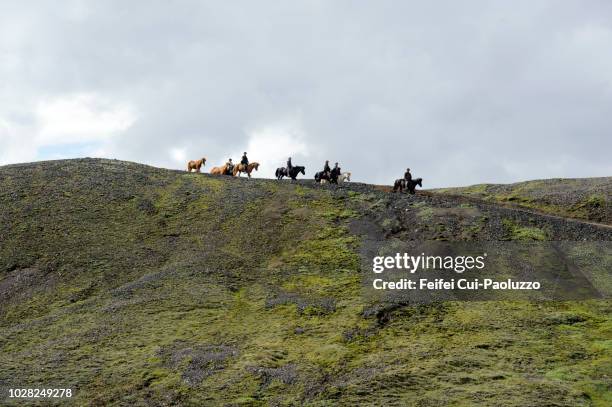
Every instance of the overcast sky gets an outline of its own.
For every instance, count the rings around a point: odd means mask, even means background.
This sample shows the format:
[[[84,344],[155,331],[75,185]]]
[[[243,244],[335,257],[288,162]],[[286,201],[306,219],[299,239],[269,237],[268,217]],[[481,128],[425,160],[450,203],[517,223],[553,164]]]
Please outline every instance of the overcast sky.
[[[389,184],[408,166],[431,187],[558,177],[612,176],[612,2],[608,1],[289,1],[0,1],[0,164],[88,156],[115,158],[171,168],[184,169],[186,159],[209,158],[205,170],[247,150],[252,161],[262,162],[258,176],[269,176],[292,155],[294,164],[306,164],[309,179],[327,158],[353,173],[353,181]]]

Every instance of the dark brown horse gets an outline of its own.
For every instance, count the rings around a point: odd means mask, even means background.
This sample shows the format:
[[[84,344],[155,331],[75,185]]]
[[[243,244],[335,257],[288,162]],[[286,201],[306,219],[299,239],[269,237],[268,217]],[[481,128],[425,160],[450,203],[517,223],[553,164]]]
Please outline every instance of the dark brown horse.
[[[408,181],[403,178],[401,179],[397,179],[394,184],[393,192],[403,192],[407,189],[410,194],[415,194],[415,190],[416,186],[422,187],[422,178],[417,178],[413,180]]]
[[[296,180],[298,174],[301,173],[305,176],[305,167],[303,166],[293,166],[289,172],[287,170],[285,167],[281,167],[276,169],[275,175],[278,180],[282,180],[284,176],[285,177],[288,177],[292,179],[292,180]]]

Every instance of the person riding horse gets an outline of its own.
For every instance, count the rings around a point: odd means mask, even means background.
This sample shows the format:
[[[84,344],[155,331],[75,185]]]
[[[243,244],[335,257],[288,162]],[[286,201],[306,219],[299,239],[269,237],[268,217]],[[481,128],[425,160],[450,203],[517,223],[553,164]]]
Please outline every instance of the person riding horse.
[[[336,162],[334,167],[329,174],[330,174],[330,182],[337,184],[338,178],[338,177],[341,173],[341,169],[339,166],[338,162]]]
[[[233,173],[233,169],[234,165],[231,158],[230,157],[227,163],[226,161],[226,170],[225,175],[232,175]]]
[[[292,179],[292,180],[296,180],[298,174],[301,173],[305,176],[305,167],[303,166],[291,166],[291,170],[287,170],[287,168],[281,167],[277,168],[275,174],[276,178],[279,180],[283,179],[283,177],[288,177]]]
[[[289,173],[290,175],[291,170],[293,167],[291,160],[291,157],[289,157],[287,161],[286,170],[288,175]]]
[[[412,176],[410,172],[410,168],[407,168],[405,174],[404,173],[404,178],[407,182],[412,181]]]
[[[325,181],[337,184],[338,182],[338,178],[341,174],[341,170],[337,162],[332,170],[329,165],[329,160],[326,160],[324,166],[323,171],[317,172],[315,175],[315,181],[319,183],[323,183]]]
[[[410,172],[410,168],[407,168],[403,178],[396,180],[393,188],[393,192],[402,192],[406,190],[411,194],[415,194],[415,188],[417,185],[422,188],[422,178],[417,178],[413,180],[412,175]]]
[[[242,157],[241,160],[240,164],[241,164],[244,171],[246,171],[249,163],[249,161],[247,157],[247,152],[244,152]]]
[[[331,169],[329,165],[329,160],[326,160],[325,163],[323,171],[323,173],[329,177],[331,173]]]

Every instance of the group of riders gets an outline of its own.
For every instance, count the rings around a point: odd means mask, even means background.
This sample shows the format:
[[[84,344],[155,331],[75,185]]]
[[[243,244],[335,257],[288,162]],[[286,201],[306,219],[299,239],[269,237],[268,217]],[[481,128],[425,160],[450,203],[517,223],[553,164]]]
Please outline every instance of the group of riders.
[[[232,160],[232,158],[229,158],[227,162],[225,164],[225,171],[223,175],[233,175],[235,165]],[[247,152],[244,152],[242,156],[241,160],[239,164],[240,168],[247,168],[249,164],[249,161],[247,156]]]
[[[337,161],[332,169],[331,167],[330,169],[329,160],[326,160],[324,166],[323,171],[317,172],[315,175],[315,181],[321,183],[324,181],[335,184],[338,184],[338,179],[342,172]]]
[[[236,176],[245,171],[250,178],[252,169],[258,170],[259,163],[254,162],[250,163],[245,151],[242,156],[239,164],[234,164],[230,157],[223,167],[215,167],[211,170],[211,174]],[[350,173],[343,174],[338,162],[334,163],[334,168],[330,167],[329,160],[326,160],[322,171],[317,172],[314,177],[316,182],[338,184],[338,181],[350,181]],[[402,192],[406,190],[411,193],[415,194],[415,187],[418,185],[422,187],[422,178],[413,179],[409,168],[407,168],[403,178],[395,180],[393,192]],[[280,180],[284,177],[288,177],[295,181],[299,173],[305,174],[305,166],[293,166],[291,156],[287,160],[286,167],[277,168],[275,175]],[[207,158],[202,158],[201,160],[191,161],[187,164],[188,171],[194,170],[199,173],[201,168],[205,163]]]
[[[329,182],[337,184],[339,179],[342,174],[339,164],[336,162],[333,168],[330,167],[329,160],[326,160],[324,166],[323,171],[320,171],[315,174],[315,181],[319,183]],[[305,167],[301,166],[294,166],[290,156],[287,160],[286,167],[281,167],[276,170],[276,178],[280,180],[285,176],[295,180],[297,176],[300,172],[305,175]],[[348,176],[346,180],[351,180]]]

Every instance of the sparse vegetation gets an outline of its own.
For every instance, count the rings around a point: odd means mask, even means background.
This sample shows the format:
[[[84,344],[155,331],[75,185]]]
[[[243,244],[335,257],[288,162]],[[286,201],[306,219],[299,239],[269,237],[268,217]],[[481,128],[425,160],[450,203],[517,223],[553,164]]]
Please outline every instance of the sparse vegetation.
[[[421,195],[402,197],[357,184],[346,188],[320,188],[301,183],[217,178],[107,160],[75,160],[0,167],[0,387],[70,386],[75,389],[76,405],[449,405],[541,405],[610,406],[612,302],[606,299],[584,301],[538,303],[505,301],[396,306],[387,308],[362,297],[361,250],[380,241],[396,242],[418,239],[571,239],[609,240],[609,231],[594,226],[513,214],[475,204],[465,205],[446,197]],[[586,263],[590,253],[578,251],[574,255]]]
[[[530,181],[506,185],[482,184],[466,187],[434,190],[435,193],[452,194],[478,198],[488,201],[526,208],[548,214],[585,220],[612,225],[612,182],[610,178],[589,178],[587,179],[559,179]]]
[[[537,227],[529,226],[521,226],[508,219],[504,219],[503,224],[506,228],[509,236],[509,240],[528,241],[543,241],[547,239],[546,233],[541,229]]]

